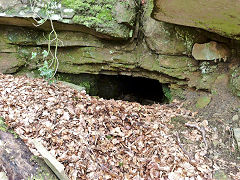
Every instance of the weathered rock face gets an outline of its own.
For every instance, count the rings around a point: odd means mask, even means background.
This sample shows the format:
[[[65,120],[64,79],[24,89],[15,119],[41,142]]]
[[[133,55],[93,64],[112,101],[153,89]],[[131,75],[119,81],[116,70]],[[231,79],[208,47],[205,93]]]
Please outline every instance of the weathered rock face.
[[[127,39],[131,37],[133,26],[135,21],[136,7],[134,0],[121,1],[109,0],[102,1],[74,0],[61,0],[61,2],[53,1],[40,1],[36,0],[30,1],[26,0],[20,1],[15,0],[13,1],[8,1],[4,0],[0,2],[0,24],[4,24],[22,26],[26,26],[33,27],[33,22],[30,18],[46,17],[46,13],[45,6],[44,2],[49,2],[48,10],[47,11],[51,11],[50,19],[57,21],[56,29],[82,31],[80,32],[86,31],[94,33],[94,32],[100,32],[99,35],[103,38],[118,38]],[[49,24],[45,22],[45,25],[41,26],[42,29],[49,29]],[[73,27],[73,24],[81,25]],[[14,18],[9,21],[10,17]]]
[[[140,1],[144,4],[140,4],[135,0],[59,0],[50,5],[51,17],[55,29],[62,43],[58,44],[57,56],[59,60],[58,75],[65,72],[72,77],[69,81],[73,82],[81,78],[79,82],[92,94],[105,93],[105,97],[115,95],[120,89],[117,85],[108,90],[101,90],[93,87],[99,79],[91,78],[88,74],[123,75],[149,78],[154,79],[175,90],[194,89],[218,93],[214,96],[221,96],[223,86],[226,90],[230,87],[235,94],[240,97],[240,43],[239,39],[240,29],[236,21],[239,13],[239,7],[233,4],[238,0],[209,1],[204,4],[197,1],[155,0],[155,10],[153,14],[156,19],[152,19],[153,0]],[[42,3],[51,0],[31,0],[38,3],[32,9],[29,0],[0,0],[0,73],[34,74],[43,63],[42,52],[48,48],[48,38],[51,28],[49,20],[39,27],[32,26],[37,15],[43,17],[47,16]],[[30,160],[31,154],[19,140],[14,138],[8,133],[2,131],[0,122],[0,178],[3,167],[9,177],[20,179],[26,179],[30,176],[38,174],[36,168],[43,165],[32,164]],[[204,109],[215,99],[207,95],[198,99],[196,108]],[[55,179],[55,176],[47,177],[41,172],[35,179]],[[228,61],[214,62],[215,59],[226,59],[227,56]],[[230,94],[223,102],[231,103]],[[10,152],[1,146],[5,143]],[[37,53],[36,58],[32,59],[32,53]],[[14,166],[15,161],[22,166]],[[52,51],[56,48],[52,42]],[[211,33],[204,30],[219,33],[217,34]],[[182,25],[193,26],[193,27],[180,26]],[[11,157],[16,157],[14,162]],[[130,100],[125,96],[124,100]],[[202,11],[205,6],[209,7]],[[232,11],[227,12],[229,7]],[[26,168],[30,171],[25,172]],[[85,78],[83,73],[87,74]],[[222,109],[217,112],[221,113]]]
[[[171,55],[186,55],[190,56],[191,54],[193,44],[197,42],[198,43],[202,43],[207,41],[207,37],[199,30],[192,28],[175,25],[163,22],[158,21],[150,17],[152,11],[153,5],[153,1],[149,0],[145,6],[144,9],[144,13],[142,21],[143,25],[143,31],[145,38],[147,44],[149,48],[158,54]]]
[[[113,0],[103,1],[84,1],[62,0],[60,4],[52,4],[54,26],[57,31],[58,37],[62,42],[58,46],[59,72],[63,73],[76,74],[86,73],[91,74],[123,75],[145,77],[158,80],[159,82],[183,87],[192,87],[198,89],[211,90],[218,76],[228,70],[228,77],[232,76],[225,62],[207,62],[206,60],[229,57],[231,51],[235,50],[233,56],[237,56],[237,50],[239,46],[236,40],[227,39],[215,34],[191,27],[185,27],[158,21],[150,17],[153,7],[153,1],[149,0],[144,4],[135,4],[133,0],[123,1],[117,1]],[[47,37],[49,33],[49,22],[44,23],[42,26],[36,27],[32,25],[34,14],[32,12],[28,1],[12,1],[10,2],[4,1],[4,5],[0,10],[0,40],[0,73],[12,73],[37,70],[42,61],[42,51],[47,49],[48,42]],[[36,6],[38,14],[44,16],[40,2]],[[32,52],[37,53],[37,59],[31,59]],[[141,16],[136,12],[139,7],[141,10]],[[229,58],[227,63],[231,63],[231,58]],[[207,56],[210,52],[212,56]],[[208,48],[208,52],[204,51]],[[54,43],[52,47],[54,50]]]
[[[150,17],[150,13],[152,9],[151,5],[151,1],[148,1],[148,5],[145,8],[145,13],[143,19],[143,30],[146,42],[149,48],[159,54],[178,55],[191,55],[191,52],[193,44],[197,42],[199,43],[206,42],[207,40],[206,36],[199,30],[193,29],[195,28],[184,27],[167,23],[158,21]]]
[[[0,64],[1,64],[0,68],[0,72],[3,73],[12,73],[16,72],[19,68],[25,64],[26,63],[22,60],[17,58],[17,53],[0,53],[1,57],[0,55]]]
[[[200,0],[181,0],[183,1],[173,0],[170,1],[166,0],[155,0],[155,7],[153,13],[153,17],[158,20],[176,24],[195,27],[201,28],[206,30],[220,34],[224,36],[229,37],[235,39],[240,39],[239,35],[240,33],[239,15],[240,13],[240,2],[237,0],[227,1],[229,0],[223,0],[219,1],[215,0],[211,0],[204,2]]]
[[[178,55],[187,55],[191,54],[191,49],[194,42],[194,33],[189,33],[188,35],[188,31],[190,31],[190,28],[186,28],[186,34],[183,33],[182,29],[177,26],[170,24],[165,23],[163,22],[159,22],[149,17],[144,23],[145,23],[144,29],[144,33],[146,38],[146,42],[149,48],[159,54]]]
[[[109,74],[116,75],[118,74],[145,77],[158,80],[163,83],[172,83],[187,84],[186,78],[187,79],[193,75],[191,74],[199,68],[196,60],[185,56],[179,57],[170,56],[167,52],[163,51],[165,55],[159,55],[149,52],[147,47],[143,45],[135,47],[135,45],[123,46],[119,43],[107,41],[107,42],[89,34],[78,32],[59,32],[58,37],[63,41],[63,45],[60,45],[58,52],[58,56],[60,63],[58,71],[65,73],[80,74],[80,73],[103,74]],[[16,49],[8,55],[16,54],[16,62],[22,62],[21,66],[18,66],[18,68],[26,66],[29,70],[36,69],[38,64],[37,61],[40,61],[41,53],[45,46],[47,46],[47,41],[42,35],[42,31],[36,31],[26,28],[16,28],[12,26],[2,26],[2,32],[3,36],[1,36],[2,42],[4,42],[3,47],[9,47],[9,49]],[[32,52],[37,52],[39,57],[36,61],[32,61],[31,56]],[[10,71],[11,69],[4,65],[3,67],[9,71],[0,71],[3,73],[12,73],[17,71],[17,69],[13,69],[16,71]],[[4,53],[1,53],[3,58]],[[10,64],[15,67],[13,63]]]

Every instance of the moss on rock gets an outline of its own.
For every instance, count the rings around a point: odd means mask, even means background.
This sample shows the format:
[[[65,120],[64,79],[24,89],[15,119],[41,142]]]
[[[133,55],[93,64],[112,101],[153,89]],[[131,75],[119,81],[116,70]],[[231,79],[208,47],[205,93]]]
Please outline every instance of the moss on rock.
[[[72,83],[79,86],[80,87],[84,87],[87,93],[93,95],[93,96],[98,94],[97,81],[97,77],[91,74],[80,74],[74,75],[76,74],[62,73],[58,73],[57,75],[57,79],[61,81],[65,81],[71,83]]]
[[[211,97],[207,96],[202,96],[200,97],[199,97],[196,104],[196,108],[201,109],[207,106],[211,101]]]
[[[37,170],[34,175],[28,178],[28,180],[33,180],[31,179],[37,180],[41,180],[45,179],[50,180],[58,180],[58,178],[56,176],[44,161],[44,160],[36,156],[32,155],[30,159],[32,162],[37,163],[38,167]]]
[[[210,0],[203,4],[200,0],[181,0],[183,1],[173,0],[170,2],[166,0],[156,0],[153,15],[157,20],[163,21],[180,25],[196,27],[204,29],[208,31],[214,32],[224,36],[236,39],[239,39],[239,35],[240,31],[239,26],[239,16],[240,10],[238,6],[238,0],[231,0],[233,1],[224,0],[220,1]]]
[[[4,118],[0,117],[0,131],[7,132],[8,132],[14,135],[15,138],[19,138],[18,137],[17,133],[16,133],[6,125]]]
[[[117,13],[115,12],[119,10],[116,7],[118,3],[117,1],[113,0],[102,0],[98,1],[88,0],[62,0],[62,4],[66,7],[74,9],[76,13],[72,20],[73,20],[74,23],[78,24],[82,24],[90,28],[92,28],[99,32],[105,33],[115,37],[118,37],[129,38],[129,34],[131,30],[131,28],[130,28],[121,22],[118,21],[119,17],[123,15],[125,16],[126,24],[127,22],[130,26],[134,24],[130,23],[135,20],[135,6],[131,6],[131,2],[128,0],[120,3],[126,3],[125,12],[129,12],[123,14]]]
[[[12,44],[29,45],[35,45],[37,44],[37,40],[41,38],[39,37],[42,37],[42,33],[41,33],[38,31],[24,28],[20,28],[16,29],[17,28],[12,28],[8,33],[7,37],[8,37],[9,42]]]
[[[186,55],[190,56],[191,54],[193,45],[197,42],[200,43],[204,42],[207,40],[203,32],[194,28],[176,25],[177,24],[172,24],[156,20],[151,17],[151,13],[153,9],[154,5],[152,4],[154,4],[153,0],[148,0],[145,5],[144,8],[144,15],[142,20],[143,26],[143,30],[148,47],[157,53],[163,55]]]

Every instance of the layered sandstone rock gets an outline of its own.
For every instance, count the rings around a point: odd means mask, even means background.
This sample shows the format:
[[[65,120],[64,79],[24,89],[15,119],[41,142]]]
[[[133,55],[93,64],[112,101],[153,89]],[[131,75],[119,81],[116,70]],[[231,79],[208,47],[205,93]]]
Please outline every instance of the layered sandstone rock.
[[[155,20],[151,16],[154,3],[150,0],[143,4],[137,4],[130,0],[126,1],[118,1],[112,0],[95,2],[66,0],[60,2],[51,6],[53,11],[51,18],[58,36],[62,43],[58,43],[58,53],[59,65],[58,72],[73,74],[79,74],[83,73],[94,74],[126,75],[131,76],[145,77],[158,80],[160,82],[183,87],[192,87],[210,91],[217,77],[223,73],[223,69],[229,68],[225,62],[205,63],[206,60],[214,60],[214,58],[228,58],[228,63],[231,63],[230,51],[236,52],[232,56],[237,56],[239,44],[237,41],[225,38],[215,34],[199,29],[171,24]],[[0,10],[0,73],[19,73],[27,71],[32,71],[36,72],[42,62],[42,51],[47,49],[48,41],[48,36],[50,28],[49,21],[45,22],[42,26],[36,27],[32,24],[34,15],[29,1],[0,1],[5,4]],[[206,48],[211,40],[218,43],[210,43],[211,47],[209,51],[214,55],[209,58],[206,53],[200,51]],[[43,8],[40,2],[36,6],[38,15],[45,15],[40,13]],[[38,54],[35,60],[31,58],[33,52]],[[103,14],[104,9],[108,9],[109,14]],[[76,18],[84,14],[86,18]],[[107,17],[110,25],[105,23]],[[102,17],[101,21],[96,18]],[[197,62],[201,59],[204,62]],[[136,12],[141,9],[140,13]],[[73,21],[77,19],[80,21]]]
[[[217,0],[202,1],[200,0],[180,0],[182,1],[174,0],[169,1],[167,0],[155,0],[155,7],[153,13],[153,17],[158,20],[185,26],[190,26],[204,29],[208,31],[214,32],[224,36],[239,40],[240,28],[239,20],[240,8],[240,2],[237,0],[230,0],[232,1],[224,0],[219,1]]]

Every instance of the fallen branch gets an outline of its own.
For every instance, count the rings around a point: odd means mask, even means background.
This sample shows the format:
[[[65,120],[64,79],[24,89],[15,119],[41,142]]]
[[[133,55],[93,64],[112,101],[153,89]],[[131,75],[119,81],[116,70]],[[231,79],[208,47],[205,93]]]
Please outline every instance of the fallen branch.
[[[180,136],[179,138],[179,134],[177,131],[176,135],[177,143],[178,145],[181,149],[188,157],[191,162],[193,158],[192,157],[183,147],[181,143]]]
[[[185,126],[193,128],[195,128],[199,131],[201,132],[203,139],[206,149],[208,149],[208,145],[206,139],[206,132],[204,127],[203,126],[199,127],[198,125],[190,123],[185,123]]]

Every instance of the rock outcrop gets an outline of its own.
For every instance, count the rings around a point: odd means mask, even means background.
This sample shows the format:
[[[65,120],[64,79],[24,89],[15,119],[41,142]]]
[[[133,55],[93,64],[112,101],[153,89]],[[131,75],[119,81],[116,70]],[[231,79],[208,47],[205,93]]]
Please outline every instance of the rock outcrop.
[[[58,53],[59,65],[58,72],[62,73],[77,74],[87,73],[92,74],[123,75],[143,77],[154,79],[175,87],[189,87],[211,91],[214,83],[218,76],[227,71],[227,76],[231,76],[230,66],[232,57],[238,58],[240,43],[236,40],[226,38],[216,34],[192,27],[186,27],[156,20],[150,17],[154,4],[152,0],[147,1],[144,3],[137,3],[133,0],[121,1],[110,0],[104,1],[86,1],[63,0],[56,3],[50,3],[51,17],[59,39],[63,42],[58,45]],[[49,20],[37,28],[32,24],[37,16],[45,17],[43,3],[46,1],[30,1],[36,2],[36,6],[31,5],[29,0],[23,1],[1,1],[0,16],[0,73],[19,73],[29,71],[36,71],[42,62],[42,52],[47,49],[48,41],[47,37],[51,28]],[[239,91],[236,85],[238,76],[233,76],[232,81],[234,92]],[[223,59],[229,58],[227,62],[212,62],[208,60]],[[157,0],[155,6],[154,17],[158,19],[156,8],[160,8]],[[31,58],[33,52],[38,54],[36,59]],[[169,3],[166,7],[172,7],[176,4]],[[169,10],[167,13],[175,14]],[[208,52],[204,51],[210,46]],[[211,52],[211,56],[207,55]]]
[[[239,35],[240,33],[239,15],[240,13],[240,2],[237,0],[230,0],[232,1],[224,0],[219,1],[213,0],[206,1],[196,0],[180,0],[182,1],[174,0],[169,1],[167,0],[155,0],[155,7],[153,13],[153,17],[158,20],[185,26],[190,26],[204,29],[208,31],[214,32],[227,37],[234,39],[240,39]]]
[[[10,1],[4,0],[0,2],[0,24],[4,24],[20,26],[25,26],[32,27],[32,23],[34,23],[31,18],[36,18],[41,17],[45,18],[50,11],[50,18],[58,22],[55,28],[59,30],[71,30],[84,32],[86,31],[89,33],[97,34],[103,38],[121,38],[126,39],[130,38],[132,33],[135,20],[136,9],[136,5],[134,0],[121,1],[109,0],[102,1],[74,0],[61,0],[61,3],[57,3],[57,1],[53,1],[45,0],[47,1],[31,0],[33,1],[26,0],[20,1],[16,0]],[[40,29],[49,29],[49,25],[47,23],[40,27]]]

